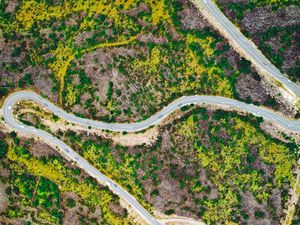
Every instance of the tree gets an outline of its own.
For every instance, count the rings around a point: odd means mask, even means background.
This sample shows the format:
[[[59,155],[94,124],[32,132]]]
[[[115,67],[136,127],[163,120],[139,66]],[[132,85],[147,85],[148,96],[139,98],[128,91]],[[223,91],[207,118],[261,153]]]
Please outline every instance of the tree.
[[[169,209],[165,211],[166,216],[167,215],[170,215],[174,213],[176,211],[173,209]]]
[[[66,203],[67,207],[72,208],[76,206],[76,204],[74,200],[70,198],[69,197],[66,201]]]
[[[17,57],[21,54],[22,50],[20,47],[15,47],[12,52],[12,57]]]
[[[7,145],[4,141],[0,140],[0,159],[4,158],[6,156],[7,150]]]
[[[264,212],[258,210],[257,212],[256,210],[254,214],[256,218],[264,218],[265,214]]]
[[[25,76],[18,81],[18,86],[21,88],[27,85],[32,85],[33,83],[31,76],[31,74],[26,73]]]
[[[241,72],[246,74],[251,72],[251,63],[248,59],[247,61],[244,57],[242,58],[241,59],[238,64],[239,69]]]

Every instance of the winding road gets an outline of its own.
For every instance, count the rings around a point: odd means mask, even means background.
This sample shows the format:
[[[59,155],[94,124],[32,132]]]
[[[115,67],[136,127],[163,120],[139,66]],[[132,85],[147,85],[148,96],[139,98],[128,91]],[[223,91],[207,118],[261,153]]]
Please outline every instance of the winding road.
[[[291,81],[283,74],[256,48],[254,44],[249,41],[239,30],[221,11],[215,3],[211,0],[194,0],[193,2],[198,5],[204,8],[214,20],[221,26],[225,33],[226,38],[234,42],[244,53],[250,60],[254,62],[262,68],[277,80],[281,82],[287,89],[293,92],[300,97],[300,87],[296,84]]]
[[[33,92],[21,91],[22,92],[17,92],[9,96],[5,101],[3,107],[3,113],[4,121],[11,127],[15,130],[25,135],[32,134],[42,139],[47,143],[51,143],[52,146],[56,146],[64,157],[75,162],[79,167],[85,171],[90,175],[96,179],[99,183],[104,184],[109,187],[112,192],[121,197],[144,219],[147,223],[155,225],[161,225],[162,223],[158,221],[145,209],[140,205],[136,199],[125,190],[113,181],[107,177],[94,167],[86,160],[78,154],[69,146],[59,139],[55,137],[51,134],[45,131],[41,130],[35,128],[21,123],[15,120],[13,113],[13,107],[18,101],[23,100],[32,100],[47,108],[55,114],[71,122],[74,121],[78,121],[78,124],[83,124],[87,126],[95,126],[94,124],[95,122],[91,120],[83,120],[79,118],[65,112],[61,109],[56,106],[40,96]]]
[[[136,132],[144,130],[152,126],[160,123],[165,118],[174,111],[186,105],[193,104],[200,104],[202,103],[220,105],[232,107],[244,111],[274,122],[286,129],[295,132],[300,131],[300,120],[290,120],[275,112],[268,109],[228,98],[216,96],[204,96],[198,95],[188,96],[184,96],[174,101],[152,116],[144,121],[132,123],[107,123],[78,117],[65,111],[34,92],[26,91],[20,91],[8,96],[3,107],[3,112],[4,118],[8,125],[22,132],[23,131],[33,133],[37,133],[35,128],[22,124],[14,119],[11,108],[17,102],[23,100],[31,100],[43,106],[61,118],[72,123],[88,127],[89,126],[100,129],[121,132],[125,131],[128,132]]]
[[[190,104],[197,104],[206,103],[232,107],[264,118],[278,124],[284,128],[291,131],[296,132],[300,132],[300,120],[290,120],[270,110],[250,104],[227,98],[215,96],[184,96],[174,101],[160,111],[149,118],[141,122],[127,124],[123,123],[106,123],[77,117],[66,112],[52,103],[33,92],[25,91],[21,91],[8,96],[3,105],[3,117],[8,126],[23,134],[32,134],[57,147],[66,158],[77,163],[77,165],[97,180],[98,182],[106,184],[113,192],[125,200],[147,223],[157,225],[165,223],[156,219],[138,203],[136,199],[125,190],[113,181],[105,176],[66,144],[49,133],[21,123],[15,119],[12,108],[18,102],[22,100],[31,100],[43,106],[61,118],[70,122],[88,127],[92,127],[106,130],[122,132],[122,131],[135,132],[149,128],[150,126],[158,124],[175,110]],[[241,33],[223,14],[211,0],[197,0],[204,9],[208,11],[210,14],[224,29],[228,37],[241,47],[244,52],[248,56],[260,66],[286,87],[300,97],[300,87],[293,83],[265,58]]]
[[[81,168],[97,180],[98,182],[106,184],[113,192],[121,197],[136,210],[147,223],[157,225],[162,223],[157,220],[138,203],[136,199],[121,187],[110,179],[104,175],[78,154],[62,141],[47,132],[24,124],[16,120],[13,114],[13,108],[15,104],[22,100],[31,100],[43,106],[61,118],[71,123],[82,125],[88,128],[90,126],[101,129],[120,132],[124,131],[131,132],[137,132],[149,128],[150,126],[158,124],[175,110],[190,104],[199,104],[203,103],[220,105],[232,107],[245,111],[272,121],[285,128],[296,133],[300,131],[300,120],[290,120],[270,110],[250,104],[240,102],[236,100],[223,97],[213,96],[200,96],[196,95],[192,96],[184,96],[174,101],[164,108],[146,120],[134,123],[108,123],[81,118],[68,113],[34,92],[26,91],[21,91],[9,95],[5,101],[3,107],[3,113],[4,121],[13,129],[25,135],[32,134],[57,147],[66,158],[74,161]]]

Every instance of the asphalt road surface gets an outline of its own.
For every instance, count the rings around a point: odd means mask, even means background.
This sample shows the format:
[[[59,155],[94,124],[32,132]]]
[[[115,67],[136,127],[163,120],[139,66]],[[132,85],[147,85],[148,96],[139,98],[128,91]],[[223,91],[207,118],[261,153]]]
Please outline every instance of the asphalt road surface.
[[[273,65],[269,62],[261,52],[252,45],[249,41],[238,29],[220,10],[211,0],[198,0],[203,7],[214,19],[217,22],[221,25],[224,30],[229,36],[228,38],[238,44],[240,48],[244,50],[247,56],[251,57],[255,62],[263,68],[271,75],[277,80],[281,82],[287,89],[293,92],[300,97],[300,86],[292,82]]]
[[[61,118],[72,123],[82,125],[87,127],[90,126],[101,129],[106,130],[121,132],[125,131],[130,132],[135,132],[147,129],[151,126],[158,124],[166,117],[175,110],[180,108],[183,106],[191,104],[198,104],[203,103],[220,105],[233,107],[242,110],[271,121],[291,131],[297,132],[300,131],[300,120],[290,120],[275,112],[265,108],[242,102],[232,99],[216,96],[199,96],[201,95],[185,96],[174,101],[146,120],[140,122],[130,123],[107,123],[78,117],[68,113],[34,92],[24,91],[20,91],[9,96],[6,100],[3,107],[4,120],[11,126],[20,131],[21,126],[31,133],[36,133],[35,128],[21,124],[13,119],[11,108],[16,102],[27,99],[36,102],[45,107]]]
[[[117,184],[105,176],[74,151],[66,144],[49,133],[24,124],[16,120],[13,114],[13,106],[21,100],[31,100],[38,103],[52,112],[61,118],[72,123],[79,124],[87,127],[90,126],[101,129],[123,132],[122,131],[134,132],[146,129],[153,125],[159,124],[161,121],[175,110],[180,108],[186,105],[204,103],[230,106],[245,111],[272,121],[289,130],[296,132],[300,132],[300,120],[289,120],[274,112],[267,109],[237,101],[232,99],[215,96],[184,96],[174,101],[160,111],[149,118],[141,122],[123,124],[119,123],[106,123],[77,117],[64,111],[36,93],[27,91],[20,91],[8,96],[3,105],[3,113],[4,121],[11,127],[17,131],[24,134],[32,134],[58,147],[63,155],[67,158],[73,160],[80,167],[87,172],[101,183],[105,183],[113,192],[124,199],[150,224],[161,224],[137,202],[135,198]]]

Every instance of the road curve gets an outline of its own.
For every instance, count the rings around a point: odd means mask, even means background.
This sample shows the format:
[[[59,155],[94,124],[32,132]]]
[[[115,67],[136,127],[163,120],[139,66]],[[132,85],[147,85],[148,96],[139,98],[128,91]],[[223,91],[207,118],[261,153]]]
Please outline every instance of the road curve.
[[[281,82],[287,89],[293,92],[300,97],[300,86],[292,82],[283,74],[268,60],[266,58],[259,50],[252,45],[249,41],[239,30],[220,10],[211,0],[193,0],[197,5],[197,2],[203,7],[224,30],[226,33],[227,38],[236,43],[240,48],[248,57],[271,75],[277,80]]]
[[[82,125],[87,127],[90,126],[101,129],[105,129],[113,131],[126,131],[131,132],[140,131],[159,123],[166,117],[175,110],[187,105],[194,103],[195,104],[203,103],[224,105],[236,108],[245,111],[272,121],[289,130],[295,132],[300,132],[300,120],[289,120],[276,113],[264,108],[248,104],[224,97],[212,96],[201,96],[197,95],[191,96],[184,96],[174,101],[157,113],[146,120],[139,122],[127,124],[115,123],[106,123],[77,117],[64,111],[36,93],[28,91],[19,91],[8,96],[3,105],[3,116],[6,123],[15,130],[24,134],[33,134],[58,147],[63,155],[67,158],[73,160],[80,167],[101,183],[105,183],[113,192],[121,197],[136,210],[147,223],[157,225],[162,224],[157,220],[138,203],[134,197],[117,184],[108,178],[99,171],[62,141],[56,138],[49,133],[21,123],[14,118],[12,107],[21,100],[31,100],[43,106],[58,116],[69,122]]]
[[[59,139],[55,137],[51,134],[42,130],[40,130],[30,126],[27,126],[14,119],[12,112],[12,108],[14,104],[20,100],[29,99],[39,103],[50,110],[57,115],[61,116],[66,119],[74,118],[69,114],[68,116],[66,113],[60,114],[65,111],[60,109],[45,99],[35,93],[31,92],[21,91],[23,92],[18,92],[9,96],[4,103],[3,108],[3,113],[4,121],[11,127],[15,130],[25,135],[32,134],[43,139],[46,143],[50,143],[58,148],[63,156],[69,160],[74,161],[78,166],[89,174],[96,179],[99,183],[104,184],[109,187],[109,189],[122,198],[149,224],[154,225],[161,225],[162,223],[157,220],[145,209],[140,205],[136,199],[120,186],[113,181],[107,177],[94,167],[87,161],[78,154],[69,146]],[[91,120],[89,123],[94,123]]]
[[[18,130],[20,130],[21,123],[18,122],[13,119],[11,108],[15,103],[21,100],[31,100],[45,107],[61,118],[70,122],[88,127],[89,126],[100,129],[121,132],[125,131],[128,132],[135,132],[147,129],[151,126],[158,124],[166,117],[174,111],[186,105],[203,103],[221,105],[232,107],[258,116],[276,123],[286,129],[295,132],[300,132],[300,120],[290,120],[275,112],[265,108],[242,102],[236,100],[218,96],[200,96],[202,95],[184,96],[177,99],[149,118],[141,122],[129,123],[107,123],[78,117],[72,114],[67,113],[62,109],[49,102],[48,100],[33,92],[27,91],[20,91],[8,96],[4,103],[3,108],[4,119],[9,125]],[[33,127],[22,125],[31,133],[33,133]]]

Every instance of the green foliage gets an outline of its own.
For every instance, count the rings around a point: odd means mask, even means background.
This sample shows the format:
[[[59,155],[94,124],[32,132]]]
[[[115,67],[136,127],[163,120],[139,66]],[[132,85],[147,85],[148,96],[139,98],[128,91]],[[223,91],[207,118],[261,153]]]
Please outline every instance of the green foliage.
[[[264,218],[265,214],[264,212],[260,211],[255,211],[254,214],[256,218]]]
[[[189,110],[190,109],[195,105],[193,104],[188,104],[190,105],[186,105],[180,108],[180,110],[184,112],[185,111]]]
[[[0,87],[0,97],[4,96],[8,94],[8,88],[2,87]]]
[[[20,188],[14,190],[21,190],[24,196],[33,197],[28,200],[24,198],[26,203],[27,204],[32,202],[32,206],[40,209],[39,217],[40,217],[54,224],[61,224],[62,220],[62,213],[60,195],[61,192],[73,192],[82,199],[82,202],[91,208],[100,207],[103,221],[108,224],[120,224],[127,223],[127,218],[125,217],[120,218],[108,208],[109,203],[116,201],[115,196],[105,188],[99,187],[98,183],[93,179],[89,177],[81,180],[80,182],[73,174],[73,169],[66,165],[61,157],[47,157],[38,158],[31,155],[28,158],[28,149],[18,144],[20,144],[15,137],[14,145],[9,148],[7,155],[7,157],[10,161],[10,167],[31,174],[29,178],[23,175],[19,178],[20,182],[16,182]],[[5,214],[15,218],[22,216],[18,210],[11,210],[6,212]],[[26,179],[26,183],[22,181]]]
[[[67,198],[66,203],[67,207],[72,208],[76,206],[76,204],[74,200],[70,198]]]
[[[121,185],[136,197],[145,207],[149,207],[144,201],[144,190],[137,176],[137,169],[140,167],[137,161],[138,155],[133,156],[127,153],[127,148],[119,147],[118,151],[120,155],[121,161],[117,161],[114,157],[111,149],[108,142],[102,140],[101,143],[96,143],[91,140],[87,140],[82,144],[83,152],[83,157],[89,161],[97,168],[106,175],[117,182]]]
[[[20,56],[20,55],[22,51],[23,50],[19,47],[15,47],[12,52],[12,57],[16,57]]]
[[[226,15],[239,25],[244,35],[248,37],[253,40],[258,41],[258,47],[269,60],[284,73],[287,73],[292,80],[295,81],[300,78],[298,77],[299,71],[299,65],[293,63],[290,68],[285,68],[288,63],[283,62],[289,58],[288,54],[291,54],[291,49],[294,49],[297,44],[297,35],[295,34],[299,32],[299,24],[294,25],[276,26],[271,26],[265,29],[266,30],[262,29],[254,33],[251,27],[245,27],[242,21],[246,13],[250,16],[252,12],[257,12],[258,8],[263,8],[267,9],[270,5],[275,14],[280,14],[279,10],[286,10],[286,7],[290,5],[295,5],[299,6],[299,1],[295,0],[250,0],[247,2],[238,2],[230,1],[227,3],[221,3],[221,1],[217,1],[220,8],[224,11]],[[270,44],[270,42],[274,42],[274,41],[280,45],[274,44]]]
[[[233,12],[235,17],[239,22],[243,19],[246,12],[253,11],[255,8],[263,6],[268,6],[270,5],[274,11],[279,9],[281,7],[291,5],[299,5],[299,1],[297,0],[274,0],[276,1],[270,0],[250,0],[246,3],[240,2],[229,2],[227,5],[228,9],[232,12]],[[221,5],[218,1],[220,8],[224,8],[224,5]]]
[[[151,193],[151,196],[158,196],[159,195],[159,191],[155,189],[155,191],[154,189]]]
[[[167,215],[171,215],[176,211],[174,209],[169,209],[165,211],[165,214]]]
[[[8,24],[10,22],[11,18],[11,14],[10,14],[6,12],[6,8],[8,4],[8,2],[4,1],[0,1],[0,22],[1,20],[0,24],[0,28],[2,28],[3,24]]]
[[[243,19],[245,11],[246,12],[252,10],[255,8],[255,4],[252,2],[248,3],[230,3],[228,4],[228,8],[235,13],[235,18],[236,16],[237,20],[241,21]]]
[[[76,175],[80,175],[81,174],[81,170],[78,168],[74,168],[73,170],[73,174]]]
[[[0,159],[2,159],[6,156],[8,147],[5,141],[1,139],[0,140]]]
[[[245,59],[246,58],[241,58],[241,59],[238,64],[239,68],[239,69],[241,72],[246,74],[251,72],[251,63],[250,61]]]
[[[110,101],[112,97],[113,93],[113,83],[111,80],[109,83],[109,87],[107,93],[107,100]]]
[[[298,5],[299,7],[299,1],[297,0],[251,0],[251,2],[252,2],[257,6],[270,6],[268,5],[272,6],[273,10],[275,10],[283,6],[294,5]]]
[[[34,176],[28,174],[22,173],[24,174],[12,173],[12,177],[13,183],[14,186],[13,191],[19,193],[23,196],[24,196],[23,202],[29,202],[33,196],[34,188],[35,188],[36,180]]]
[[[26,73],[25,76],[18,81],[18,85],[21,89],[22,88],[26,86],[34,84],[33,83],[31,76],[31,74]]]
[[[213,185],[208,187],[198,180],[197,176],[193,179],[186,176],[184,172],[179,172],[176,166],[170,165],[170,176],[179,181],[179,187],[184,187],[189,189],[189,193],[193,193],[196,197],[200,193],[204,196],[211,193],[211,187],[217,188],[218,194],[218,199],[195,199],[195,204],[203,206],[198,212],[207,224],[214,223],[225,223],[241,216],[245,218],[250,216],[242,213],[240,209],[242,204],[248,204],[241,201],[240,194],[251,191],[257,202],[269,201],[271,191],[275,188],[282,188],[282,184],[293,186],[293,175],[292,171],[298,157],[297,150],[297,145],[284,144],[275,139],[269,137],[260,131],[260,124],[264,119],[251,116],[240,116],[234,113],[217,110],[208,116],[206,110],[201,108],[197,108],[180,119],[180,121],[172,131],[171,140],[175,140],[174,145],[174,151],[176,155],[181,155],[184,159],[190,161],[186,164],[193,164],[196,175],[200,171],[205,171],[206,177]],[[260,169],[255,166],[259,162],[267,167],[274,168],[274,176],[265,178],[266,174],[262,165]],[[187,127],[191,127],[191,117],[192,119],[194,128],[187,132]],[[282,193],[282,201],[286,201],[286,196]],[[257,213],[256,217],[264,215]]]
[[[292,38],[294,33],[296,33],[300,31],[300,25],[293,25],[295,26],[277,27],[272,27],[265,31],[259,33],[260,38],[259,47],[263,52],[271,61],[273,63],[278,67],[280,68],[283,66],[284,60],[284,51],[283,49],[288,48],[292,40],[290,39]],[[275,52],[275,50],[266,42],[268,41],[275,36],[279,38],[282,48],[281,47],[282,51]],[[295,75],[293,70],[297,70],[297,66],[296,68],[291,68],[290,71],[291,72],[290,76]]]
[[[6,211],[5,214],[11,217],[17,218],[23,216],[17,211],[24,207],[21,214],[25,214],[27,210],[26,209],[30,207],[34,207],[40,212],[49,211],[51,216],[49,219],[52,223],[61,224],[62,218],[62,213],[60,210],[60,199],[58,187],[54,183],[47,179],[42,177],[38,177],[22,172],[18,172],[12,171],[11,176],[12,185],[13,189],[8,189],[7,194],[11,195],[13,191],[15,198],[10,198],[10,203],[13,204],[17,201],[17,206],[15,211]]]
[[[48,209],[55,205],[59,210],[60,206],[60,199],[59,190],[56,184],[49,180],[45,178],[41,177],[39,181],[36,193],[33,204],[37,206],[38,205],[42,207],[43,208]]]

